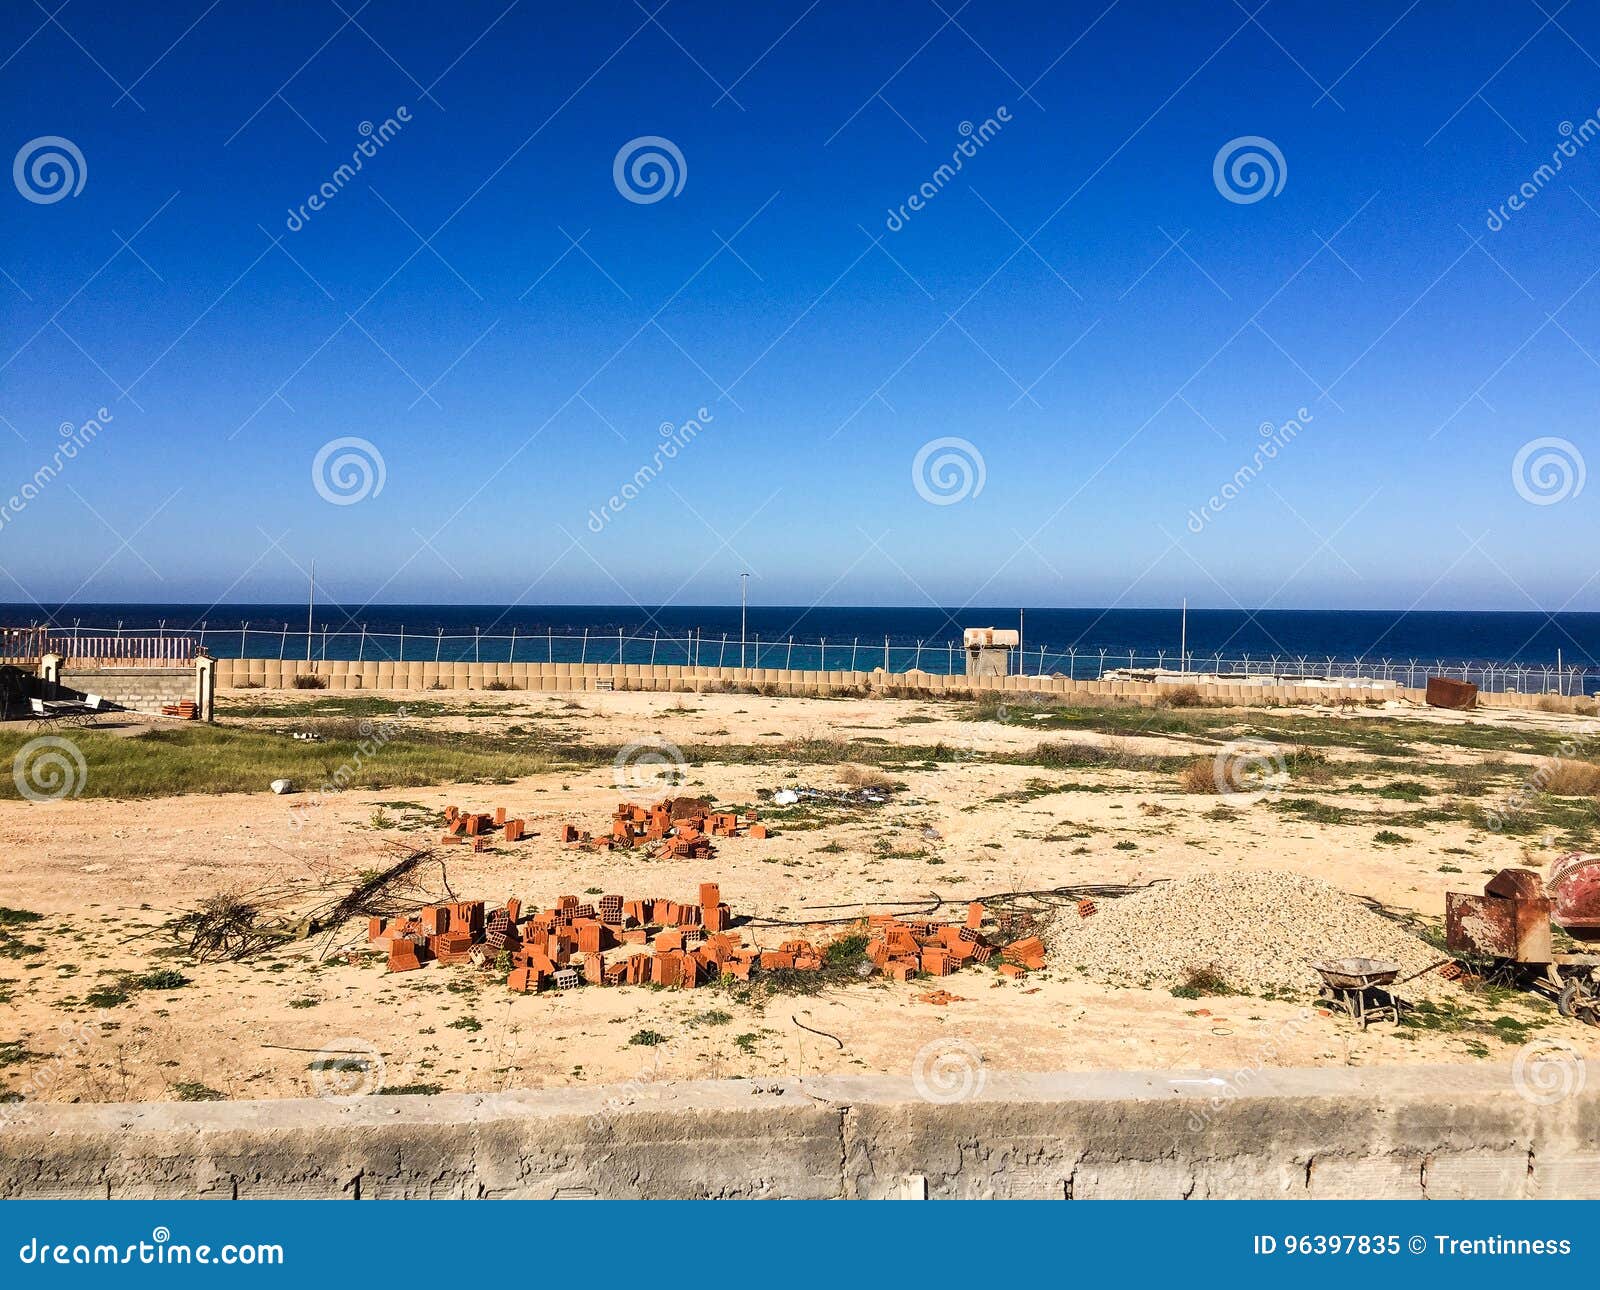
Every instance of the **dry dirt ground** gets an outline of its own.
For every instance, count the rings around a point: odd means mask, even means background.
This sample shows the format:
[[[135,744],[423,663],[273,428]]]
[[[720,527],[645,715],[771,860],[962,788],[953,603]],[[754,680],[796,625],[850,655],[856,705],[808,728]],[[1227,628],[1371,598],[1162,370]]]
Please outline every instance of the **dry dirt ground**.
[[[1450,990],[1429,1024],[1358,1031],[1346,1018],[1318,1013],[1310,997],[1181,996],[1166,987],[1116,986],[1060,961],[1013,984],[985,967],[899,985],[878,977],[814,994],[743,997],[727,989],[591,988],[532,996],[509,994],[502,975],[462,966],[388,975],[383,959],[365,953],[365,925],[290,944],[245,962],[192,964],[178,953],[167,924],[213,892],[348,885],[408,847],[437,842],[444,805],[483,810],[502,805],[528,821],[529,838],[479,854],[441,848],[449,887],[459,896],[543,908],[564,892],[693,899],[699,881],[716,880],[737,915],[792,920],[880,908],[879,902],[943,899],[949,918],[981,895],[1086,883],[1140,883],[1216,871],[1285,869],[1438,921],[1449,886],[1475,890],[1503,865],[1547,863],[1555,850],[1447,821],[1403,829],[1400,842],[1375,842],[1374,816],[1415,811],[1417,802],[1364,795],[1358,823],[1312,823],[1263,800],[1219,812],[1217,797],[1180,792],[1175,774],[1113,769],[1050,770],[984,759],[1039,742],[1028,722],[977,721],[958,703],[613,693],[571,696],[474,693],[431,722],[485,732],[537,719],[571,738],[611,745],[641,739],[773,746],[770,761],[690,766],[681,790],[735,806],[757,805],[758,790],[839,783],[841,767],[786,763],[780,747],[798,736],[949,748],[951,759],[892,768],[899,789],[878,809],[797,811],[769,840],[722,839],[711,862],[652,861],[639,852],[583,853],[557,844],[561,822],[602,832],[617,801],[664,796],[645,787],[619,793],[610,764],[506,783],[345,792],[308,809],[308,797],[262,791],[130,801],[0,802],[0,906],[43,916],[11,928],[10,957],[0,957],[0,1090],[34,1101],[290,1097],[313,1093],[316,1063],[374,1046],[382,1058],[370,1081],[388,1090],[483,1090],[651,1079],[911,1071],[929,1043],[961,1039],[993,1069],[1209,1068],[1507,1060],[1534,1034],[1600,1054],[1599,1032],[1559,1018],[1550,1003],[1519,992]],[[1146,755],[1212,751],[1183,737],[1072,736]],[[248,718],[249,694],[231,695],[233,718],[274,730],[315,729],[318,719]],[[745,942],[772,947],[794,930],[746,926]],[[1525,714],[1487,719],[1558,731],[1563,718]],[[1450,749],[1404,778],[1482,755]],[[935,985],[959,997],[944,1007],[919,1001]],[[439,865],[429,862],[417,872],[442,897]],[[139,989],[129,978],[178,973]]]

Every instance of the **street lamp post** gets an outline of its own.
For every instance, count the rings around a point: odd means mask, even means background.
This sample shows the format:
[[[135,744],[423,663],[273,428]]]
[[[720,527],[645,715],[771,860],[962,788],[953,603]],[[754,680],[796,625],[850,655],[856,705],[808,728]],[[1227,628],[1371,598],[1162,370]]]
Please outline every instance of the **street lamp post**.
[[[740,643],[740,666],[742,670],[746,666],[745,651],[747,616],[747,586],[750,575],[748,572],[741,572],[739,576],[741,583],[741,620]]]

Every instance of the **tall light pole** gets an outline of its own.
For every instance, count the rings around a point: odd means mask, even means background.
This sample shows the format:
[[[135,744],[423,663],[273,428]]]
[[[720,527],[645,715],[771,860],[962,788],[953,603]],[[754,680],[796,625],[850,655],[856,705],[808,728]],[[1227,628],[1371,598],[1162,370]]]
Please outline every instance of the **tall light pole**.
[[[739,576],[741,581],[741,620],[740,643],[740,664],[741,670],[746,666],[745,653],[745,648],[747,617],[747,586],[750,575],[748,572],[741,572]]]

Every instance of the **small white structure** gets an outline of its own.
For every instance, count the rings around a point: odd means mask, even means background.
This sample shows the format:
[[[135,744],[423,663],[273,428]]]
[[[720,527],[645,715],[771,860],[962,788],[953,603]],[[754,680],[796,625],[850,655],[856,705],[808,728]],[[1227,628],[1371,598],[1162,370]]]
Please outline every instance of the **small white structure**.
[[[990,628],[966,628],[963,635],[966,654],[966,675],[970,678],[986,676],[1005,676],[1011,672],[1010,653],[1020,645],[1020,633],[1013,629]]]

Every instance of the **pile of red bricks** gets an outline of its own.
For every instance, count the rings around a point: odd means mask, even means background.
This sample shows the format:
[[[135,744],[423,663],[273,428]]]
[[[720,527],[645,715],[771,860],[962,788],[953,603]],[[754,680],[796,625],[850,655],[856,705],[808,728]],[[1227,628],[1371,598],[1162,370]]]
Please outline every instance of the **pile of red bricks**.
[[[513,966],[507,984],[518,992],[536,992],[550,986],[569,989],[583,982],[600,985],[649,983],[686,989],[725,973],[746,981],[761,957],[727,930],[732,914],[715,883],[702,883],[697,904],[655,898],[626,901],[621,895],[604,895],[595,903],[584,903],[576,896],[560,896],[555,907],[524,917],[518,900],[487,911],[484,902],[461,902],[426,906],[414,917],[369,920],[369,943],[388,950],[390,971],[409,971],[428,963],[490,962],[502,951],[509,952]],[[821,955],[807,945],[806,966],[821,967]]]
[[[816,972],[824,968],[826,947],[804,939],[790,939],[767,951],[744,946],[739,935],[729,930],[732,915],[716,883],[701,883],[698,903],[607,895],[588,903],[573,894],[559,897],[554,907],[524,916],[519,900],[489,910],[482,901],[433,904],[408,917],[369,920],[369,943],[388,952],[390,972],[413,971],[428,962],[492,964],[503,951],[510,957],[509,989],[523,993],[592,985],[652,984],[672,988],[690,988],[726,975],[749,981],[753,970]],[[902,982],[921,973],[942,977],[970,962],[985,963],[1000,955],[999,973],[1014,978],[1045,964],[1043,946],[1036,936],[996,947],[983,935],[984,906],[974,903],[963,926],[874,914],[868,920],[867,963]]]
[[[199,707],[196,701],[186,699],[174,704],[162,705],[161,712],[163,716],[174,717],[187,720],[197,719],[199,715]]]
[[[754,812],[742,818],[731,812],[705,812],[672,817],[673,803],[669,798],[648,807],[629,802],[620,803],[613,814],[608,835],[592,835],[571,824],[561,825],[560,838],[565,845],[592,850],[635,847],[641,844],[655,848],[652,853],[656,858],[708,859],[717,854],[711,837],[738,837],[742,831],[753,839],[769,837],[769,828],[757,822]]]
[[[482,851],[484,840],[495,827],[501,829],[502,839],[507,842],[519,841],[526,836],[526,823],[522,818],[508,819],[506,807],[497,807],[492,815],[480,812],[464,813],[455,805],[446,807],[444,819],[446,831],[440,840],[442,844],[470,844],[475,851]]]
[[[997,947],[981,932],[986,912],[982,903],[970,903],[965,924],[945,924],[927,920],[899,918],[889,914],[869,916],[867,956],[872,966],[897,980],[905,981],[920,973],[942,978],[970,962],[981,964],[991,961],[998,950],[1002,961],[997,970],[1006,977],[1021,978],[1028,969],[1043,968],[1045,961],[1043,943],[1035,936]]]

